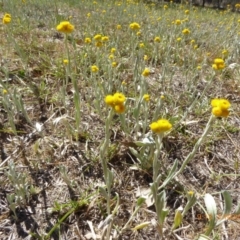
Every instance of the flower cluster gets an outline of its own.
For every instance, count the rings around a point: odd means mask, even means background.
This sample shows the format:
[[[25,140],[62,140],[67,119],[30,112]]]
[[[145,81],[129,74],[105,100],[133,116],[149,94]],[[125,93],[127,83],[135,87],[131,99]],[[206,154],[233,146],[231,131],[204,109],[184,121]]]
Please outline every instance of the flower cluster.
[[[139,30],[140,29],[140,25],[138,23],[134,22],[129,25],[130,29],[135,30]]]
[[[212,68],[215,70],[220,70],[225,68],[225,64],[223,59],[219,58],[215,58],[217,59],[214,59],[214,64],[213,62]]]
[[[2,20],[4,24],[7,24],[11,22],[11,15],[7,13],[6,13],[3,18],[3,20]]]
[[[172,127],[172,125],[168,120],[164,119],[159,119],[159,120],[150,124],[150,128],[152,131],[153,132],[159,134],[163,133],[170,130]]]
[[[74,26],[68,21],[61,21],[59,25],[58,24],[56,28],[57,30],[57,31],[67,34],[71,33],[74,29]]]
[[[213,107],[212,110],[212,114],[216,116],[217,117],[227,117],[229,114],[229,109],[231,106],[230,102],[226,99],[213,99],[211,102],[211,106]]]
[[[120,93],[116,93],[113,95],[107,95],[105,98],[105,102],[107,105],[112,107],[115,111],[115,112],[119,113],[123,113],[125,110],[124,101],[125,103],[126,98],[124,94]]]

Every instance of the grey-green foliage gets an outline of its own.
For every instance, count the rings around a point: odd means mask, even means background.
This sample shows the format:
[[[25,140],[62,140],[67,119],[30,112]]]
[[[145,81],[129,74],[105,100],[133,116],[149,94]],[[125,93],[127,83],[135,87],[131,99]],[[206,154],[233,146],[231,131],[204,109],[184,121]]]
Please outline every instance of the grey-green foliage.
[[[35,188],[31,184],[29,180],[28,176],[26,173],[22,173],[16,170],[16,166],[15,166],[14,162],[9,162],[8,166],[9,170],[5,172],[5,174],[11,185],[13,189],[13,193],[8,195],[7,197],[9,205],[9,207],[15,214],[15,208],[18,206],[22,206],[26,205],[29,200],[31,196],[31,195],[36,193]]]

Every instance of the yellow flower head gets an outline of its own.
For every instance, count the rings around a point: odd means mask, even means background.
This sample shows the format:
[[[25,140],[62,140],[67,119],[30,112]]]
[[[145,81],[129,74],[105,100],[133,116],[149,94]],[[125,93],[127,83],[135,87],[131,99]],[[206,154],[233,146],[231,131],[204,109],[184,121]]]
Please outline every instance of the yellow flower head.
[[[90,44],[91,42],[91,38],[86,37],[84,41],[86,44]]]
[[[165,119],[159,119],[159,120],[150,124],[150,129],[155,133],[160,134],[170,130],[172,128],[172,124],[167,120]]]
[[[189,14],[189,10],[185,10],[185,14],[188,15]]]
[[[105,98],[105,102],[108,106],[112,107],[115,111],[115,112],[119,113],[123,113],[125,110],[124,101],[125,103],[126,98],[124,94],[120,93],[116,93],[113,95],[107,95]]]
[[[146,102],[149,102],[150,100],[150,95],[149,94],[145,94],[144,93],[143,98]]]
[[[103,36],[101,40],[104,42],[105,42],[109,41],[109,37],[107,36]]]
[[[181,32],[186,35],[189,34],[190,34],[190,30],[186,28],[187,29],[185,29]]]
[[[3,20],[2,18],[3,24],[7,24],[11,22],[11,15],[7,13],[6,13],[3,18]]]
[[[145,47],[144,43],[140,43],[139,46],[140,48],[144,48]]]
[[[146,77],[149,76],[150,72],[151,71],[147,68],[146,67],[142,73],[142,76]]]
[[[117,62],[112,62],[112,66],[113,68],[117,67],[118,63],[117,65]]]
[[[8,93],[9,92],[5,89],[2,90],[4,91],[2,91],[4,95]]]
[[[119,30],[122,28],[121,25],[118,24],[116,27],[118,31]]]
[[[181,20],[177,19],[176,21],[175,19],[175,24],[178,25],[182,24],[181,23]]]
[[[111,48],[111,51],[110,51],[113,55],[116,51],[116,48]]]
[[[143,59],[146,61],[150,58],[146,55],[145,54]]]
[[[228,50],[224,49],[222,52],[222,53],[224,56],[228,56],[229,53]]]
[[[155,37],[154,40],[154,42],[160,42],[161,40],[161,38],[159,37]]]
[[[179,42],[183,39],[179,37],[180,38],[177,38],[178,43]]]
[[[114,58],[114,55],[112,54],[110,54],[108,58],[111,60],[115,59]]]
[[[94,40],[97,41],[101,41],[102,39],[102,35],[100,34],[98,34],[94,36]]]
[[[229,114],[229,109],[231,106],[230,102],[226,99],[212,99],[211,103],[212,109],[212,114],[216,116],[217,117],[227,117]]]
[[[95,73],[99,71],[99,69],[96,65],[92,65],[94,66],[91,66],[91,71]]]
[[[140,30],[140,25],[138,23],[134,22],[129,25],[130,29],[135,30]]]
[[[58,24],[56,28],[57,30],[57,31],[67,34],[71,33],[74,29],[74,26],[68,21],[61,21],[59,25]]]
[[[64,59],[63,62],[64,65],[68,65],[69,62],[68,59]]]
[[[125,106],[122,104],[118,104],[120,105],[115,105],[114,108],[115,112],[120,114],[124,112],[125,110]]]
[[[225,68],[225,64],[223,59],[219,58],[215,58],[217,59],[214,59],[214,64],[213,62],[212,68],[215,70],[220,70]]]
[[[168,7],[167,5],[164,5],[164,6],[165,11]]]

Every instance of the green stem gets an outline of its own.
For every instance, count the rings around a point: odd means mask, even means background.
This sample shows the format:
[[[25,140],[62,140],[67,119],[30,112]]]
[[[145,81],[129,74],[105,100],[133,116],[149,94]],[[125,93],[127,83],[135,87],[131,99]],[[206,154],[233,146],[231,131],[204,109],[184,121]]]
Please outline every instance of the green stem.
[[[211,116],[202,135],[201,137],[196,143],[193,149],[186,158],[182,164],[181,167],[178,172],[177,171],[173,177],[174,178],[178,175],[183,172],[187,164],[192,160],[198,149],[200,145],[201,144],[202,144],[207,136],[208,133],[212,125],[213,121],[215,118],[214,114],[213,116],[212,114]]]

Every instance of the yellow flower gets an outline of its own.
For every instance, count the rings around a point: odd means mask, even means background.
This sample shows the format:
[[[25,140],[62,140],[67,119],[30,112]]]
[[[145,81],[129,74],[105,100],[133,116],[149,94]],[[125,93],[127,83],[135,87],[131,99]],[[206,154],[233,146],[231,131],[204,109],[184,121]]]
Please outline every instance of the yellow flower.
[[[194,44],[195,42],[194,38],[193,40],[190,41],[191,44]]]
[[[201,70],[203,68],[201,66],[197,66],[197,70]]]
[[[68,65],[69,62],[68,59],[64,59],[63,61],[64,65]]]
[[[116,51],[116,48],[111,48],[111,51],[110,51],[113,55]]]
[[[146,61],[149,59],[147,55],[146,56],[145,54],[143,59]]]
[[[146,67],[142,73],[142,76],[146,77],[149,76],[150,72],[151,71],[147,68]]]
[[[91,66],[91,71],[94,72],[94,73],[99,71],[99,69],[96,65],[92,65],[94,66]]]
[[[190,30],[186,28],[187,29],[185,29],[181,32],[186,35],[189,34],[190,34]]]
[[[177,19],[175,22],[176,25],[180,25],[181,24],[181,20]]]
[[[115,112],[119,113],[123,113],[125,110],[124,101],[125,103],[126,98],[124,94],[120,93],[116,93],[113,95],[107,95],[105,98],[105,102],[108,106],[112,107],[115,111]]]
[[[122,28],[121,25],[118,24],[116,27],[118,31],[119,30]]]
[[[150,100],[150,95],[149,94],[145,94],[144,93],[143,98],[146,102],[149,102]]]
[[[9,92],[5,89],[2,90],[4,91],[2,91],[4,95],[8,93]]]
[[[155,37],[154,40],[154,42],[160,42],[161,40],[161,38],[159,37]]]
[[[95,44],[96,47],[102,47],[103,45],[103,43],[101,41],[97,41]]]
[[[96,41],[101,41],[102,37],[102,35],[100,34],[96,34],[98,35],[95,35],[93,39]]]
[[[165,11],[168,7],[167,5],[164,5],[164,6]]]
[[[123,103],[125,102],[126,98],[124,94],[120,93],[116,93],[113,95],[114,99],[114,105],[124,104]]]
[[[91,42],[91,38],[87,38],[89,37],[85,38],[85,41],[84,42],[88,44],[92,43]]]
[[[140,36],[141,35],[141,31],[139,31],[135,34],[138,36]]]
[[[225,68],[225,64],[223,59],[219,58],[215,58],[217,59],[214,59],[214,64],[213,62],[212,68],[215,70],[220,70]]]
[[[160,134],[170,130],[172,127],[172,125],[168,120],[164,119],[160,119],[156,122],[154,122],[150,124],[150,129],[155,133]]]
[[[222,53],[224,56],[228,56],[229,53],[228,50],[224,49],[222,52]]]
[[[107,36],[103,36],[101,40],[104,42],[109,41],[109,37]]]
[[[179,37],[180,38],[177,38],[178,43],[179,42],[183,39]]]
[[[230,102],[226,99],[212,99],[211,103],[212,109],[212,114],[216,116],[217,117],[227,117],[229,114],[229,109],[231,106]]]
[[[114,55],[112,54],[110,54],[108,58],[111,60],[115,59],[114,58]]]
[[[88,18],[91,17],[91,13],[87,13],[87,16]]]
[[[140,43],[139,46],[140,48],[144,48],[145,44],[144,46],[144,43]]]
[[[57,30],[57,31],[67,34],[72,32],[74,30],[74,26],[68,21],[61,21],[59,25],[58,24],[56,28]]]
[[[120,105],[115,105],[114,108],[115,111],[120,114],[124,112],[125,110],[125,106],[122,104],[118,104]]]
[[[140,25],[138,23],[134,22],[129,25],[130,29],[135,30],[139,30],[140,29]]]
[[[3,22],[3,24],[7,24],[11,22],[11,15],[7,13],[6,12],[2,20]]]
[[[189,10],[185,10],[185,14],[188,15],[189,14]]]
[[[112,62],[112,67],[115,67],[113,68],[117,67],[117,62]]]

